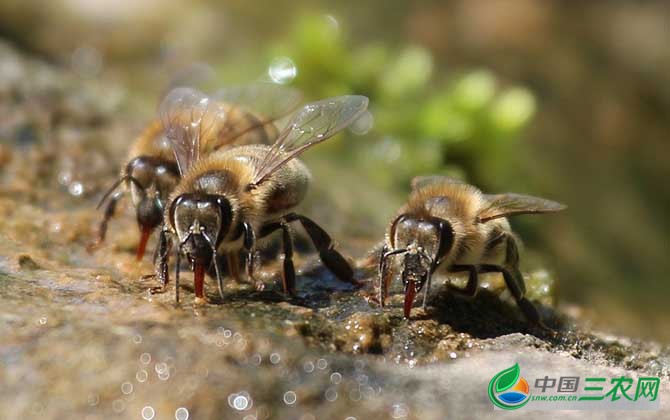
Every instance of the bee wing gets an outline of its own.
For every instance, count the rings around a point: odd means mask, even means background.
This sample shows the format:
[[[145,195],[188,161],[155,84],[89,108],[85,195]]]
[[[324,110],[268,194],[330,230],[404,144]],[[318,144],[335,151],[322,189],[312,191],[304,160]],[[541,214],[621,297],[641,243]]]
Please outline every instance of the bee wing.
[[[258,185],[264,181],[281,166],[297,156],[308,148],[322,142],[336,134],[357,119],[367,108],[368,98],[364,96],[350,95],[330,98],[307,104],[292,117],[287,126],[280,134],[268,152],[259,163],[252,185]]]
[[[482,195],[486,202],[485,207],[478,213],[478,218],[481,224],[497,218],[511,216],[521,214],[548,213],[557,212],[567,208],[565,205],[549,200],[531,196],[511,193],[506,194],[486,195]]]
[[[203,91],[216,82],[216,72],[210,65],[200,62],[192,62],[178,68],[169,74],[169,80],[163,92],[162,99],[173,89],[179,87],[187,87],[196,88]]]
[[[166,96],[159,107],[159,114],[165,134],[173,149],[180,173],[185,174],[199,158],[200,146],[200,139],[206,136],[218,120],[225,118],[225,111],[222,104],[212,100],[205,94],[195,89],[183,87],[179,87],[170,91]]]
[[[462,180],[448,176],[436,175],[431,176],[420,176],[414,177],[411,181],[411,185],[412,191],[426,186],[438,184],[466,184],[466,182]]]
[[[300,102],[302,97],[299,90],[271,83],[257,83],[255,84],[229,87],[219,90],[212,95],[212,99],[225,104],[230,107],[228,112],[232,114],[238,109],[246,112],[253,116],[253,120],[247,125],[236,124],[234,120],[226,123],[219,130],[219,147],[234,143],[240,136],[270,124],[285,116],[296,108]]]

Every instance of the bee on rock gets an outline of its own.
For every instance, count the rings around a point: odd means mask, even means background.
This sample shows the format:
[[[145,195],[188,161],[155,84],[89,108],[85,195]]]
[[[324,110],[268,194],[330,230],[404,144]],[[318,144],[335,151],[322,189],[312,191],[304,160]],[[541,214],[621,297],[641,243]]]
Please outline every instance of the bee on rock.
[[[222,116],[205,95],[193,90],[172,90],[161,104],[160,113],[164,128],[174,150],[181,176],[180,181],[166,202],[163,227],[158,243],[155,274],[161,286],[151,289],[152,293],[164,292],[168,283],[168,257],[174,241],[176,259],[175,290],[177,303],[179,299],[179,261],[182,256],[187,258],[193,268],[196,302],[204,301],[204,272],[213,264],[220,295],[223,296],[223,281],[217,261],[220,254],[235,255],[242,250],[247,256],[245,260],[248,277],[253,280],[256,241],[276,231],[281,231],[283,261],[282,278],[284,292],[293,294],[295,290],[295,276],[292,235],[289,225],[294,222],[300,223],[315,246],[324,265],[343,281],[355,283],[351,266],[335,248],[332,239],[322,228],[309,218],[293,211],[306,195],[311,176],[306,166],[296,157],[307,149],[326,140],[352,123],[366,110],[368,101],[364,96],[341,96],[308,104],[296,112],[272,145],[248,145],[224,149],[202,157],[200,142]],[[181,115],[190,115],[185,121]]]
[[[130,193],[140,233],[140,239],[136,255],[138,261],[143,257],[149,237],[156,227],[162,223],[165,203],[169,195],[178,183],[181,175],[172,145],[165,135],[162,122],[158,119],[151,123],[132,145],[126,165],[122,170],[119,178],[106,193],[97,208],[107,202],[103,218],[99,226],[95,242],[88,246],[90,251],[97,249],[104,242],[109,221],[113,217],[118,203],[125,193]],[[272,84],[258,84],[225,88],[212,95],[210,105],[217,109],[217,116],[209,121],[201,121],[208,126],[207,134],[199,139],[199,155],[205,156],[217,150],[235,145],[271,143],[279,134],[273,123],[297,107],[301,96],[296,90]],[[189,121],[192,116],[188,114],[173,115],[174,121]],[[176,88],[177,91],[190,90],[186,88]]]
[[[425,287],[423,299],[424,308],[432,276],[438,269],[447,273],[468,272],[468,279],[464,289],[449,285],[449,290],[467,296],[474,296],[478,286],[478,273],[501,272],[508,289],[529,322],[544,327],[539,313],[535,307],[525,296],[525,284],[519,269],[519,259],[517,242],[506,217],[521,214],[556,212],[565,209],[564,205],[545,199],[512,193],[491,195],[484,194],[475,187],[452,178],[441,176],[416,177],[412,182],[412,190],[408,202],[399,210],[398,215],[391,223],[387,231],[378,266],[379,273],[378,300],[382,308],[395,272],[399,270],[404,289],[404,316],[408,319],[416,295]]]

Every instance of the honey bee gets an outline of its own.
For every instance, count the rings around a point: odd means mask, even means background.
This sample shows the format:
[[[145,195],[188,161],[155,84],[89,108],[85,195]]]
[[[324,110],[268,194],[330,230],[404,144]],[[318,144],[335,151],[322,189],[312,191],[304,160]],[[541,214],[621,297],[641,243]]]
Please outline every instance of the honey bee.
[[[311,177],[309,169],[296,157],[307,149],[326,140],[352,123],[367,109],[368,99],[363,96],[341,96],[308,104],[295,113],[284,130],[279,135],[273,145],[247,145],[220,150],[207,156],[200,156],[200,142],[220,117],[215,109],[184,97],[184,91],[172,91],[161,104],[160,113],[167,136],[173,146],[182,178],[166,202],[163,227],[158,242],[155,276],[161,285],[150,290],[154,293],[164,292],[168,283],[168,259],[174,240],[176,260],[175,287],[176,301],[179,302],[179,265],[182,254],[188,259],[193,269],[196,301],[203,302],[205,271],[213,264],[220,296],[223,297],[223,281],[217,261],[219,255],[236,255],[240,252],[246,253],[245,263],[248,277],[254,282],[255,251],[257,241],[276,231],[281,231],[283,261],[282,280],[284,292],[293,294],[295,290],[295,270],[293,262],[293,240],[289,225],[294,222],[300,223],[315,246],[324,265],[343,281],[355,283],[351,266],[335,248],[332,239],[319,225],[309,218],[292,211],[305,197]],[[191,115],[195,117],[183,121],[180,115]]]
[[[130,150],[128,162],[122,170],[118,179],[99,202],[98,209],[107,201],[102,220],[98,229],[96,241],[89,246],[90,251],[97,249],[104,242],[109,221],[113,217],[118,203],[125,193],[130,193],[140,233],[140,239],[136,254],[137,261],[142,260],[150,234],[162,223],[165,203],[169,195],[177,185],[181,175],[172,145],[165,135],[162,122],[158,119],[151,123],[137,139]],[[273,123],[297,107],[301,96],[297,90],[276,85],[259,83],[250,85],[225,88],[208,97],[198,91],[188,88],[175,88],[182,94],[182,100],[194,102],[206,100],[208,107],[215,111],[206,117],[212,120],[200,122],[208,127],[206,135],[199,139],[199,155],[205,156],[217,150],[235,145],[271,143],[279,133]],[[190,121],[198,115],[182,114],[173,116],[174,121]],[[122,185],[124,190],[118,190]]]
[[[449,284],[449,290],[472,298],[478,290],[478,273],[499,272],[519,307],[530,323],[544,327],[539,313],[533,304],[524,296],[526,291],[524,280],[519,270],[519,256],[516,238],[506,217],[521,214],[556,212],[565,209],[564,205],[545,199],[512,193],[491,195],[484,194],[477,188],[455,179],[443,176],[416,177],[412,182],[412,190],[408,202],[399,210],[398,215],[391,223],[387,231],[378,266],[379,273],[378,298],[382,308],[395,270],[399,269],[404,288],[404,316],[408,319],[416,295],[425,287],[423,302],[424,308],[430,287],[432,275],[439,269],[447,273],[468,272],[468,281],[463,289]]]

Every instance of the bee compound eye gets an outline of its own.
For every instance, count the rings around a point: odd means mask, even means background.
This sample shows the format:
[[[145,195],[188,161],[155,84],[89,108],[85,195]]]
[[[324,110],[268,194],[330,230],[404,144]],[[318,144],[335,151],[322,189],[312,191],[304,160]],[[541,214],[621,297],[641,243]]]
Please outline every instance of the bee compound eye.
[[[128,165],[127,170],[128,175],[130,176],[144,188],[148,188],[154,180],[155,172],[155,165],[148,158],[144,157],[137,157],[131,161]]]

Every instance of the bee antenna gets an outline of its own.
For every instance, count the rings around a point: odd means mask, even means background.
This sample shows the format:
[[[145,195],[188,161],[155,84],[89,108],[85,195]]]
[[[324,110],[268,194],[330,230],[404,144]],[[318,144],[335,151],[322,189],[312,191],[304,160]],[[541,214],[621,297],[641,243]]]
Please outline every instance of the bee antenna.
[[[433,262],[433,258],[428,255],[428,254],[423,251],[420,251],[419,254],[420,256],[428,261],[432,268]]]
[[[382,255],[380,259],[379,266],[379,270],[381,271],[384,264],[387,259],[392,256],[395,255],[408,252],[408,250],[406,249],[396,249],[391,251],[390,251],[383,254]]]
[[[385,259],[391,256],[408,252],[408,249],[397,249],[388,252],[381,257]]]
[[[223,291],[223,279],[220,273],[218,261],[218,255],[216,247],[210,237],[204,232],[202,234],[205,239],[210,246],[212,251],[212,258],[215,270],[220,297],[223,299],[224,298]]]
[[[106,192],[97,206],[96,209],[100,209],[104,203],[124,181],[130,181],[132,182],[141,189],[143,189],[143,187],[139,181],[135,178],[129,175],[125,175],[117,180]]]
[[[175,279],[175,298],[177,303],[179,303],[179,295],[180,273],[180,261],[183,247],[190,238],[193,233],[189,233],[184,240],[180,242],[176,249],[176,256]]]

